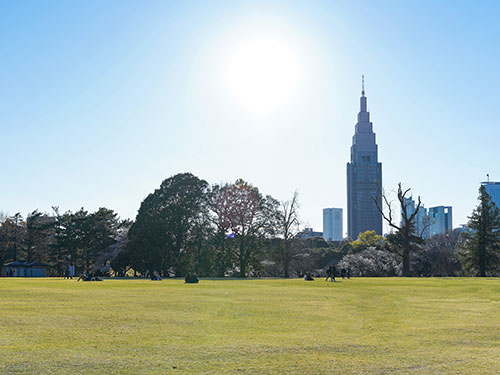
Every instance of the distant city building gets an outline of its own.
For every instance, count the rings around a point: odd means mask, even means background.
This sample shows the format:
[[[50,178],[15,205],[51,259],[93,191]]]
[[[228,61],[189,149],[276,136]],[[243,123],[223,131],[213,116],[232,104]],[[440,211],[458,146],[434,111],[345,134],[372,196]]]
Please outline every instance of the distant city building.
[[[305,228],[303,231],[297,234],[297,237],[304,239],[315,237],[323,237],[323,233],[314,231],[313,228]]]
[[[343,210],[340,208],[324,208],[323,211],[323,238],[327,241],[342,241],[343,237],[342,235],[343,233]]]
[[[431,223],[429,229],[429,236],[433,236],[438,234],[442,234],[450,232],[453,228],[452,221],[452,206],[438,206],[436,207],[432,207],[428,209],[428,214],[430,218]]]
[[[486,191],[490,196],[493,202],[500,208],[500,182],[492,182],[489,181],[485,182],[480,183],[485,187]]]
[[[415,217],[415,234],[422,237],[424,239],[428,238],[430,234],[430,226],[431,222],[426,209],[422,203],[418,212]],[[412,215],[415,212],[416,208],[415,202],[412,197],[404,198],[404,206],[406,207],[406,211],[408,216]]]
[[[369,230],[374,230],[377,234],[382,235],[382,216],[375,205],[374,198],[382,208],[382,199],[381,195],[382,187],[382,164],[378,162],[378,148],[367,108],[367,100],[364,89],[364,81],[363,79],[362,91],[362,95],[360,99],[360,109],[351,148],[351,160],[347,165],[347,206],[348,234],[351,239],[356,239],[359,233]]]

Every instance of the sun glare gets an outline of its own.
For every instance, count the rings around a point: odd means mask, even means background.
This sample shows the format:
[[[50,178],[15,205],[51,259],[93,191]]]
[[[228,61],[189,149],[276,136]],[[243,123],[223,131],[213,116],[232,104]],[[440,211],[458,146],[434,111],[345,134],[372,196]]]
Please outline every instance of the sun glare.
[[[248,110],[259,115],[264,115],[274,111],[282,109],[291,102],[299,87],[301,72],[301,66],[298,55],[295,50],[293,44],[288,41],[268,36],[263,36],[239,41],[237,45],[230,49],[225,62],[224,73],[225,83],[230,94],[237,102]]]

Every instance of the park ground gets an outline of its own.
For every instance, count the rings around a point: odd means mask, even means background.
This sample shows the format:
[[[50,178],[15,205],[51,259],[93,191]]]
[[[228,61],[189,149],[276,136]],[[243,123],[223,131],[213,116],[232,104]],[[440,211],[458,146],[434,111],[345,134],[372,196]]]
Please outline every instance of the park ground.
[[[321,279],[315,281],[266,279],[258,280],[203,280],[198,284],[184,284],[182,280],[105,280],[101,282],[81,282],[59,279],[4,279],[0,280],[0,374],[338,374],[500,374],[500,279],[452,278],[407,279],[401,278],[364,278],[328,283]]]

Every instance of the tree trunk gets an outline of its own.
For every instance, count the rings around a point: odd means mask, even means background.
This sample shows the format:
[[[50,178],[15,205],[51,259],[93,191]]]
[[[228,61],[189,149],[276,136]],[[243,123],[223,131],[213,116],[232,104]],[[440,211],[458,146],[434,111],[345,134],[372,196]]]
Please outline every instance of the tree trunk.
[[[407,248],[404,249],[403,258],[403,268],[402,273],[404,277],[409,277],[410,275],[409,253],[409,249]]]
[[[247,262],[246,251],[244,241],[244,236],[241,236],[239,246],[239,254],[240,272],[239,277],[241,278],[245,278],[246,276],[247,266]]]
[[[284,278],[288,278],[290,277],[289,273],[290,257],[287,255],[289,254],[288,251],[287,251],[283,260],[284,274]]]
[[[246,262],[240,256],[240,270],[239,277],[241,278],[245,278],[246,276]]]
[[[403,268],[402,272],[404,277],[409,277],[410,275],[410,245],[408,237],[408,236],[405,232],[406,237],[404,241],[403,256]]]

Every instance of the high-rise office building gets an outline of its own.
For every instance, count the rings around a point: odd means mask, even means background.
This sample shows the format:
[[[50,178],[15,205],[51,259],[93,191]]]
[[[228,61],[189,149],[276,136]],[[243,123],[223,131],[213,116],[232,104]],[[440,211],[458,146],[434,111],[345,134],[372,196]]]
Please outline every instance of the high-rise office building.
[[[342,217],[343,213],[341,208],[324,208],[323,211],[323,238],[327,241],[342,241],[343,237],[342,235],[343,231],[343,221]]]
[[[415,234],[422,237],[424,239],[428,238],[430,234],[430,227],[429,229],[431,223],[430,218],[427,213],[427,210],[422,203],[415,217]],[[408,217],[412,215],[415,212],[416,208],[415,202],[412,197],[404,198],[404,204]],[[401,225],[403,220],[401,218]]]
[[[374,200],[382,207],[382,164],[378,162],[378,149],[372,124],[370,121],[370,115],[367,109],[367,99],[365,95],[364,84],[363,78],[362,91],[362,95],[360,99],[360,110],[351,148],[351,160],[347,165],[347,202],[348,234],[351,239],[356,239],[359,233],[369,230],[374,230],[377,234],[382,235],[382,216],[375,205]]]
[[[485,182],[480,183],[485,187],[486,191],[490,196],[493,202],[500,208],[500,182],[492,182],[489,181]]]
[[[452,219],[452,206],[436,206],[428,209],[428,214],[430,218],[429,236],[433,236],[438,234],[442,234],[450,232],[453,228]]]

